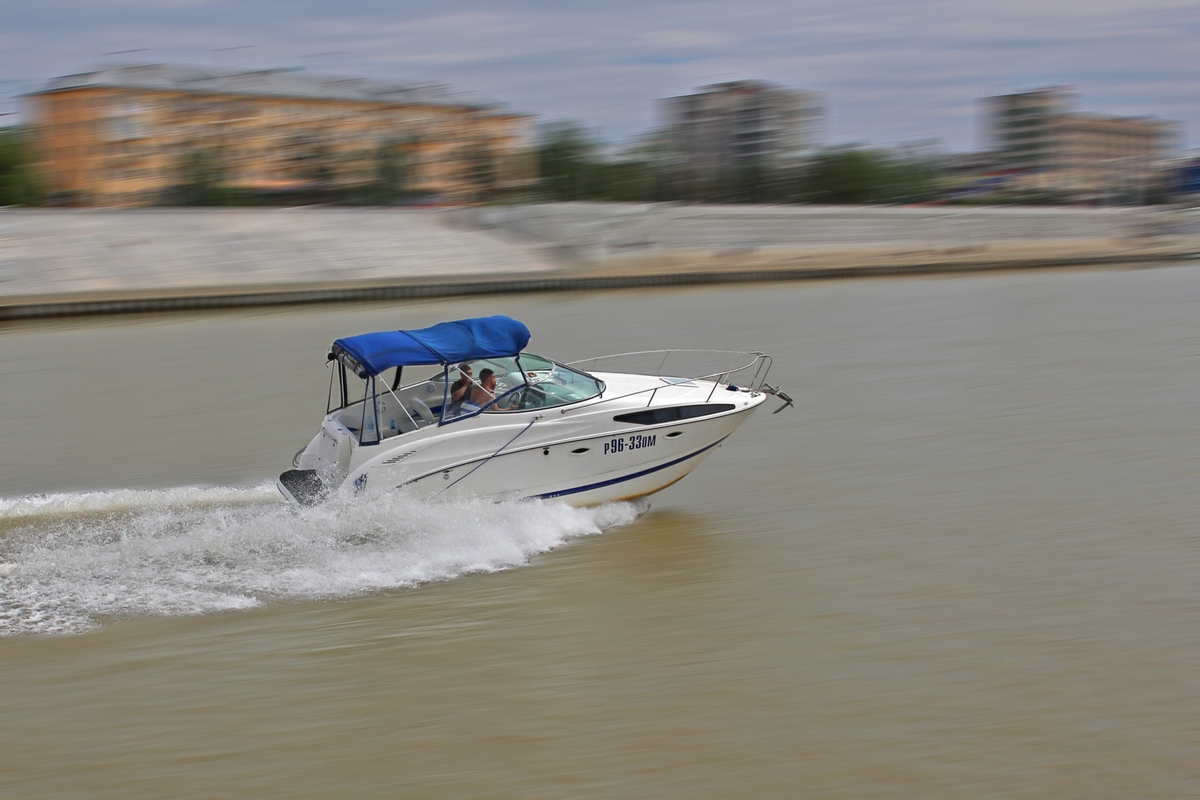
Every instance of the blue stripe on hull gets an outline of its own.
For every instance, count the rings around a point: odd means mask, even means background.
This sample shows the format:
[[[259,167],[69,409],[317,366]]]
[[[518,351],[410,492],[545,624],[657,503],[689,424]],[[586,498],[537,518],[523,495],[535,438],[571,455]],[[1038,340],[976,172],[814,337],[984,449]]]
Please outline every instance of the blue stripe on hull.
[[[671,467],[700,455],[715,447],[728,438],[728,435],[699,450],[661,465],[624,476],[583,486],[533,496],[529,499],[550,499],[584,492],[613,485],[642,477],[649,474]]]

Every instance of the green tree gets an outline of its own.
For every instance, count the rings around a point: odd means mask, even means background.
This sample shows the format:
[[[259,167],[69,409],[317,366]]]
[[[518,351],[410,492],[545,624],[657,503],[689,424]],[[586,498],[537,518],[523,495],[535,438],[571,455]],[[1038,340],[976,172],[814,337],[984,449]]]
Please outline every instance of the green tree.
[[[937,198],[941,192],[941,172],[932,161],[925,159],[903,159],[883,151],[848,146],[828,150],[815,157],[803,174],[801,180],[804,198],[812,202],[840,204],[847,203],[907,203],[927,201]]]
[[[932,200],[940,197],[945,180],[935,160],[899,157],[887,151],[850,145],[828,149],[806,163],[752,157],[719,171],[702,173],[677,157],[663,139],[649,140],[613,158],[604,157],[604,145],[578,123],[566,121],[548,124],[541,129],[536,153],[540,188],[543,198],[561,201],[590,200],[637,201],[685,200],[748,203],[816,202],[837,204],[908,203]]]
[[[883,157],[877,152],[855,147],[841,147],[825,151],[814,158],[804,175],[805,193],[810,202],[837,204],[863,204],[878,200],[885,165]]]
[[[485,202],[492,199],[495,195],[498,187],[498,164],[493,152],[485,142],[477,142],[468,148],[464,158],[465,178],[472,188],[477,201]]]
[[[660,189],[660,182],[655,170],[649,162],[635,158],[627,158],[606,165],[607,170],[605,199],[623,202],[645,202],[659,199]]]
[[[567,201],[604,198],[606,187],[605,165],[598,154],[602,146],[579,124],[572,122],[554,122],[541,128],[537,150],[538,173],[542,188],[549,199]]]
[[[876,189],[876,200],[883,202],[908,203],[924,202],[938,198],[942,195],[943,181],[942,170],[931,159],[913,158],[906,159],[890,158],[884,160]]]
[[[194,147],[185,153],[181,158],[177,168],[178,179],[173,193],[175,201],[181,205],[206,206],[226,204],[228,193],[226,187],[227,169],[223,155],[219,149],[214,147]]]
[[[401,200],[407,193],[411,172],[406,145],[395,139],[390,139],[380,144],[374,154],[374,175],[367,192],[367,202],[377,205],[391,205]]]
[[[309,181],[315,196],[324,197],[330,193],[336,173],[332,149],[325,144],[319,142],[303,155],[303,162],[301,170],[302,177]]]
[[[28,205],[40,201],[43,195],[42,188],[35,172],[33,152],[25,131],[18,127],[0,128],[0,206],[11,205]]]

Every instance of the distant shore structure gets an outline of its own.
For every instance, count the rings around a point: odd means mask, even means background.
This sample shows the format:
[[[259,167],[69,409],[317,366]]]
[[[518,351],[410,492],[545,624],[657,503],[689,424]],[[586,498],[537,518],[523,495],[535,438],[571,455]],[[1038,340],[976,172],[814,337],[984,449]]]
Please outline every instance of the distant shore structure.
[[[1143,201],[1153,182],[1160,179],[1170,160],[1176,156],[1183,137],[1180,123],[1145,116],[1125,117],[1079,112],[1079,95],[1070,87],[1050,87],[990,97],[982,99],[984,144],[996,161],[996,166],[1010,174],[1009,187],[1053,194],[1068,202],[1090,204],[1134,203]]]
[[[510,112],[496,102],[466,96],[443,85],[411,85],[285,69],[240,70],[215,67],[160,64],[115,64],[56,78],[24,98],[42,174],[57,204],[87,206],[143,206],[165,202],[183,185],[219,181],[225,187],[255,195],[284,197],[377,188],[433,200],[457,202],[509,187],[526,185],[534,179],[532,115]]]
[[[823,147],[825,135],[825,96],[818,92],[798,90],[759,80],[743,80],[706,85],[691,94],[660,100],[660,114],[664,119],[663,136],[671,156],[682,168],[706,182],[736,179],[738,175],[757,170],[770,170],[796,163]]]

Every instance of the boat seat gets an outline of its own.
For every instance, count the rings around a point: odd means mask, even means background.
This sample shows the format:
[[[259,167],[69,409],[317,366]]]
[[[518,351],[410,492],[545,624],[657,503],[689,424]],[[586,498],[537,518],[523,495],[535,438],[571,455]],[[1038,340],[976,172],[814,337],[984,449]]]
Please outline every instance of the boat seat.
[[[419,426],[401,405],[395,401],[379,397],[378,404],[381,438],[387,438],[416,430]]]
[[[433,423],[437,421],[437,417],[423,400],[415,397],[409,399],[414,415],[427,423]]]

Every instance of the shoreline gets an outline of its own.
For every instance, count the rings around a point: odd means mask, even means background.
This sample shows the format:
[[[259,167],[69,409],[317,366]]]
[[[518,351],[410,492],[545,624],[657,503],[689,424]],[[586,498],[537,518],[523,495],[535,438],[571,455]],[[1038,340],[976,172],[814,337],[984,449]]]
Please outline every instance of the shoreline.
[[[1194,247],[1160,248],[1017,257],[995,253],[993,258],[884,258],[848,259],[826,258],[807,264],[721,263],[678,265],[671,269],[633,271],[636,264],[554,270],[550,272],[525,272],[298,283],[272,283],[238,286],[66,292],[0,297],[0,322],[44,318],[387,300],[455,297],[489,294],[531,293],[810,280],[824,280],[1092,267],[1096,268],[1169,262],[1182,264],[1200,257]]]
[[[567,203],[443,210],[297,208],[293,209],[7,210],[0,214],[0,322],[23,319],[541,292],[562,292],[782,281],[820,280],[1066,268],[1117,268],[1129,265],[1185,261],[1200,256],[1200,213],[1148,209],[961,209],[894,207],[766,207]]]

